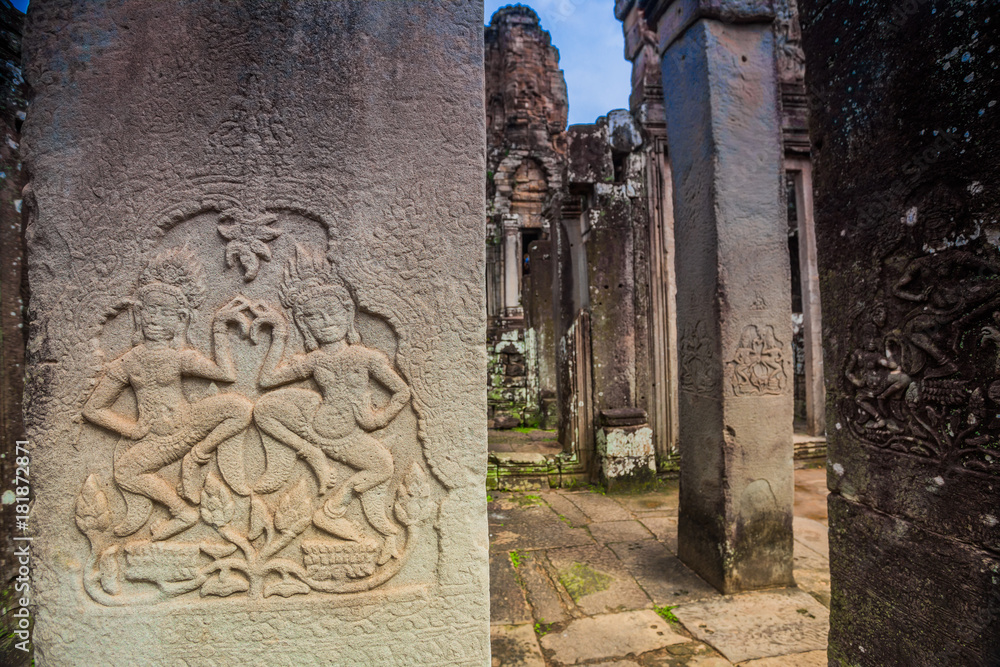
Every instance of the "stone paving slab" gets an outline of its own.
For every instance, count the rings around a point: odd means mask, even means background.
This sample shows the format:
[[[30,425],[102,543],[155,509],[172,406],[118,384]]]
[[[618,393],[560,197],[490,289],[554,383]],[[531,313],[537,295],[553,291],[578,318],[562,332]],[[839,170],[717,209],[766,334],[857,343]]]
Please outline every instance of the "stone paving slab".
[[[543,495],[543,498],[558,515],[564,517],[572,526],[577,527],[585,526],[590,523],[589,518],[574,504],[567,499],[562,493],[550,492]]]
[[[814,551],[825,559],[829,560],[829,546],[828,527],[816,520],[797,516],[793,518],[793,529],[794,539]]]
[[[684,643],[690,640],[676,632],[669,623],[650,610],[639,610],[581,618],[571,622],[561,631],[548,634],[541,638],[541,648],[551,652],[550,656],[554,664],[572,665],[587,661],[624,657],[632,654],[637,655],[673,644]]]
[[[534,617],[538,622],[553,623],[560,623],[571,619],[566,607],[572,607],[572,602],[567,593],[555,584],[546,563],[547,559],[544,552],[536,551],[527,553],[522,556],[520,565],[517,569],[518,575],[526,590],[528,600],[533,612]],[[566,594],[567,600],[562,599]]]
[[[531,613],[523,590],[517,581],[515,573],[507,553],[499,552],[490,553],[490,606],[491,622],[511,625],[531,622]]]
[[[663,545],[655,540],[645,540],[639,542],[614,544],[609,545],[654,603],[659,606],[675,605],[704,599],[721,595],[714,589],[686,566]]]
[[[648,539],[652,540],[655,535],[638,521],[634,520],[628,521],[611,521],[590,523],[589,528],[592,536],[600,543],[631,542]]]
[[[546,667],[537,640],[537,636],[531,623],[520,625],[491,625],[492,667]]]
[[[488,503],[488,513],[490,532],[490,550],[508,552],[512,550],[539,549],[593,544],[595,542],[584,528],[574,528],[561,521],[553,510],[543,502],[537,494],[517,496],[523,503],[525,497],[535,496],[539,498],[538,504],[519,504],[511,499],[511,494],[497,494],[493,502]]]
[[[641,656],[641,666],[646,667],[732,667],[732,663],[724,658],[710,646],[699,642],[690,642],[686,644],[676,644]]]
[[[640,518],[641,523],[651,531],[655,535],[656,539],[664,543],[673,553],[677,554],[677,517],[672,517],[649,516]]]
[[[676,516],[679,505],[679,493],[675,482],[671,484],[674,488],[667,490],[631,495],[617,496],[616,500],[625,508],[637,516],[649,514],[668,515]]]
[[[825,650],[809,652],[783,656],[766,658],[739,663],[739,667],[827,667],[828,663],[828,656]]]
[[[633,519],[628,511],[620,504],[610,497],[589,491],[573,491],[571,492],[563,492],[562,495],[575,505],[593,522],[628,520]]]
[[[830,612],[806,592],[796,589],[783,589],[722,597],[678,606],[673,612],[687,630],[700,640],[712,645],[730,661],[736,662],[826,649]]]
[[[827,559],[821,557],[817,553],[800,542],[796,541],[794,545],[793,560],[793,572],[796,583],[801,589],[807,592],[829,609],[830,603],[830,580],[829,563]]]
[[[824,467],[820,469],[804,469],[795,471],[795,497],[793,510],[794,516],[808,518],[824,524],[828,524],[827,501],[827,472]]]
[[[652,603],[614,553],[604,546],[587,546],[549,550],[546,554],[561,585],[565,588],[579,608],[586,614],[598,614],[651,607]]]

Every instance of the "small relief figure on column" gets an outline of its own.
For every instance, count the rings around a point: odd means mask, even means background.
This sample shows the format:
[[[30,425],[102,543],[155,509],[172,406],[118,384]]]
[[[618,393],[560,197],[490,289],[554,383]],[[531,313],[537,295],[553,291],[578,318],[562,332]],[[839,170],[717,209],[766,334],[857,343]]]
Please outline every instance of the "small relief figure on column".
[[[251,424],[252,402],[237,394],[220,394],[189,402],[182,388],[182,378],[188,376],[229,383],[236,381],[236,370],[230,353],[228,328],[231,322],[247,331],[249,303],[238,297],[220,308],[212,321],[215,361],[190,346],[187,329],[206,292],[201,267],[191,253],[179,248],[157,257],[141,276],[132,312],[135,326],[134,347],[107,365],[102,379],[84,406],[83,416],[92,423],[121,435],[114,462],[114,479],[127,501],[126,518],[114,530],[119,537],[135,533],[148,522],[154,500],[166,506],[172,517],[152,526],[152,540],[164,540],[198,523],[203,467],[220,443],[244,431]],[[127,388],[133,389],[137,403],[137,417],[115,411],[112,406]],[[162,468],[183,459],[180,491],[158,473]]]
[[[912,381],[909,375],[904,373],[888,352],[880,348],[881,342],[875,324],[867,323],[862,327],[862,347],[855,350],[848,362],[845,375],[856,389],[855,402],[870,418],[864,426],[869,429],[877,429],[888,428],[890,432],[897,432],[901,430],[896,421],[889,417],[890,412],[886,403],[888,399],[904,395]]]
[[[261,432],[295,449],[316,474],[323,500],[312,521],[320,529],[342,539],[365,544],[375,542],[346,514],[351,501],[358,496],[367,522],[384,537],[377,560],[379,566],[400,555],[395,541],[399,529],[388,519],[385,489],[393,475],[394,459],[388,448],[370,433],[387,427],[410,401],[410,390],[383,352],[363,346],[354,324],[356,305],[347,287],[332,273],[323,257],[300,246],[286,266],[280,290],[281,304],[289,310],[305,341],[306,353],[284,356],[288,333],[287,319],[279,309],[264,305],[255,306],[252,339],[265,324],[272,328],[272,341],[258,380],[263,390],[311,378],[321,389],[281,388],[260,397],[254,409],[254,419]],[[346,465],[355,472],[334,489],[330,460]],[[372,380],[392,393],[388,402],[378,409],[372,405]]]

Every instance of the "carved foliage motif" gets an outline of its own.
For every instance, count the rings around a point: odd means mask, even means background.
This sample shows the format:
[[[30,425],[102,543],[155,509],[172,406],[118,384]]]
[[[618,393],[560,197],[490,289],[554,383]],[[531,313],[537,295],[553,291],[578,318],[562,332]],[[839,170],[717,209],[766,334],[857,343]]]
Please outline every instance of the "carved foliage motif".
[[[207,355],[190,341],[189,329],[206,299],[205,275],[196,253],[184,246],[159,253],[142,272],[128,308],[133,324],[131,347],[108,363],[82,410],[85,421],[118,439],[106,472],[88,475],[75,503],[76,524],[92,544],[82,583],[96,602],[111,606],[154,603],[178,595],[266,597],[365,591],[385,583],[402,568],[432,510],[432,488],[421,457],[399,455],[400,441],[416,442],[416,421],[410,408],[411,390],[385,351],[365,344],[357,328],[357,300],[321,252],[299,244],[285,261],[275,300],[255,299],[239,294],[215,309],[211,322],[211,350]],[[257,273],[256,257],[271,258],[266,243],[282,233],[270,226],[277,217],[250,218],[232,215],[218,228],[250,281]],[[305,343],[303,352],[289,352],[290,320]],[[247,361],[256,347],[266,348],[261,364],[247,375]],[[254,378],[254,390],[237,390],[244,376]],[[212,383],[200,395],[188,386],[195,381]],[[114,509],[117,495],[124,501],[124,513]],[[252,464],[255,447],[263,452],[257,465]]]
[[[844,395],[839,411],[851,433],[868,446],[937,461],[944,466],[992,474],[1000,474],[1000,445],[996,436],[1000,420],[1000,266],[973,250],[950,248],[901,262],[890,259],[883,263],[886,286],[884,299],[854,317],[852,344],[840,374]]]

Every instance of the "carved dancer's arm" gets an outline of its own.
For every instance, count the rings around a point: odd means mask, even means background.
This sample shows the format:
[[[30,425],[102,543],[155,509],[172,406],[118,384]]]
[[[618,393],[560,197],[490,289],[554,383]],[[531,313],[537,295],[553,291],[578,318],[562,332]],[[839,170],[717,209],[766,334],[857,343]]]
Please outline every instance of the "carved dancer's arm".
[[[106,373],[84,406],[82,414],[84,418],[92,423],[134,440],[141,438],[148,433],[150,426],[128,418],[110,408],[129,384],[129,382],[121,380],[115,373]]]
[[[256,318],[250,332],[251,339],[256,343],[258,335],[263,325],[271,325],[271,343],[260,372],[258,383],[261,388],[268,389],[295,381],[306,379],[311,376],[311,368],[305,355],[295,355],[288,363],[283,363],[288,334],[288,327],[286,319],[280,311],[260,303],[252,311]]]
[[[370,423],[362,424],[365,429],[372,430],[384,428],[394,419],[410,400],[411,390],[405,382],[392,368],[387,357],[383,354],[379,353],[372,355],[369,361],[369,374],[393,393],[385,407],[371,415]]]
[[[244,336],[249,331],[249,322],[243,311],[250,308],[250,304],[242,297],[236,297],[217,312],[212,322],[214,361],[191,349],[182,351],[182,372],[187,375],[192,375],[215,381],[228,382],[235,382],[237,378],[237,370],[232,358],[228,332],[230,323],[236,324]]]

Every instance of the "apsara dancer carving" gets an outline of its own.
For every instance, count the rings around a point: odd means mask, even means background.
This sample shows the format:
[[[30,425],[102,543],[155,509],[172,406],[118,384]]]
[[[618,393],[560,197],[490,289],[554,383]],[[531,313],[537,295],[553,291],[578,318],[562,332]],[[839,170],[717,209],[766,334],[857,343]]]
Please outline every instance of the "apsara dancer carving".
[[[199,504],[202,484],[201,469],[221,442],[244,431],[251,424],[252,402],[237,394],[219,394],[191,402],[185,397],[181,379],[187,375],[227,383],[236,381],[236,371],[229,349],[228,326],[233,322],[246,331],[249,321],[243,313],[250,305],[238,296],[216,312],[212,325],[215,361],[192,348],[186,334],[192,317],[205,298],[204,278],[197,260],[182,248],[160,255],[141,275],[137,297],[132,309],[136,331],[134,347],[107,365],[102,379],[84,406],[83,415],[88,421],[122,435],[114,465],[114,478],[126,498],[128,509],[125,519],[114,530],[119,537],[135,533],[148,521],[154,500],[166,506],[172,517],[152,526],[152,540],[164,540],[198,523],[200,510],[183,499],[173,485],[157,473],[163,468],[183,458],[181,490],[188,501]],[[137,416],[133,418],[112,409],[120,394],[131,386],[137,400]]]
[[[259,385],[265,389],[312,378],[321,391],[298,388],[279,388],[261,397],[254,408],[254,420],[261,431],[296,450],[314,471],[324,498],[321,507],[312,515],[315,526],[339,538],[362,543],[371,541],[345,514],[355,495],[359,498],[366,519],[384,539],[378,558],[379,566],[397,555],[397,528],[387,517],[385,486],[393,476],[394,462],[391,453],[371,432],[387,427],[411,399],[409,386],[395,371],[385,353],[362,345],[354,324],[356,305],[345,285],[331,273],[324,258],[298,246],[295,258],[287,263],[280,291],[281,303],[289,310],[305,341],[306,354],[284,357],[289,325],[281,311],[265,305],[255,306],[252,339],[264,324],[272,327],[272,341],[259,377]],[[331,459],[356,471],[348,479],[332,490]],[[388,389],[392,398],[378,410],[372,406],[372,379]]]

